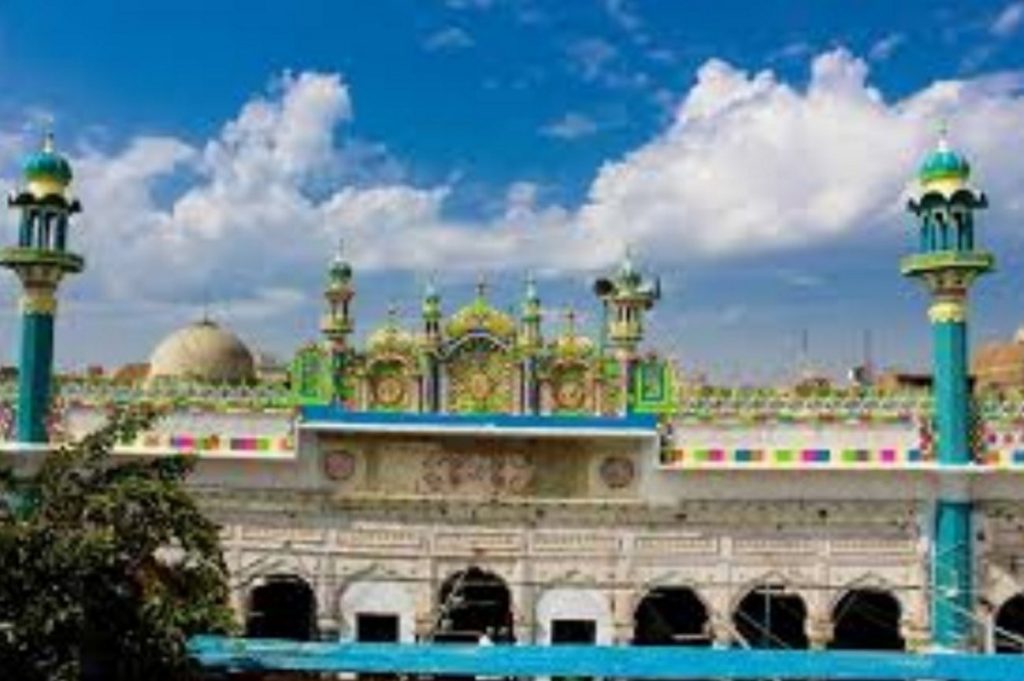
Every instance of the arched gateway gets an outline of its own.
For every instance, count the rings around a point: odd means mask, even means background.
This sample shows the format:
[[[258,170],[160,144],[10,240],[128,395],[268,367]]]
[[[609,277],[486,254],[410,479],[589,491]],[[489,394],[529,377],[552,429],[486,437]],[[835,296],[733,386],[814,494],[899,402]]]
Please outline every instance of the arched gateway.
[[[434,637],[437,642],[479,642],[485,635],[493,642],[514,642],[513,616],[511,605],[511,594],[504,580],[492,573],[476,567],[471,567],[448,577],[441,586],[438,596],[438,621]]]
[[[711,643],[708,627],[708,612],[704,603],[692,589],[681,587],[659,587],[648,592],[639,603],[634,614],[634,645],[656,645],[705,646]]]
[[[740,601],[734,613],[733,620],[736,631],[751,648],[803,649],[808,647],[808,640],[805,627],[807,612],[806,605],[800,596],[787,590],[784,586],[776,584],[765,584],[754,588]]]
[[[304,641],[316,639],[316,618],[317,608],[315,595],[309,584],[299,577],[292,575],[276,575],[267,578],[250,592],[246,617],[246,636],[256,638],[271,638]]]

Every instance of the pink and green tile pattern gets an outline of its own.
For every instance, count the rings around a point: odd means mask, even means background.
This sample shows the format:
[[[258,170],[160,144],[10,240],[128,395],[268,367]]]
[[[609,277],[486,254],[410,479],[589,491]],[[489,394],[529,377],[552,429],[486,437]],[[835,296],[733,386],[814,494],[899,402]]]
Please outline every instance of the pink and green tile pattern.
[[[894,467],[919,464],[928,462],[920,449],[892,448],[871,449],[787,448],[679,448],[666,450],[662,453],[661,464],[664,468],[691,468],[714,467],[787,468],[880,467]]]
[[[276,436],[224,436],[216,434],[180,434],[146,433],[137,440],[136,445],[143,449],[152,450],[167,450],[183,453],[194,453],[213,456],[220,454],[250,454],[254,455],[290,452],[294,450],[294,441],[290,435]]]

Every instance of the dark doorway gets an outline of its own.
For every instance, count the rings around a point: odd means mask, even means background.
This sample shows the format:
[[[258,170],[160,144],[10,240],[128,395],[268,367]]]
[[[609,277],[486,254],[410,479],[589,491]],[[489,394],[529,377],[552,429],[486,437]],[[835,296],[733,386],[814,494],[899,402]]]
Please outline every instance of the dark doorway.
[[[634,645],[687,646],[706,646],[711,644],[708,628],[708,613],[704,604],[692,589],[677,587],[659,587],[647,593],[640,602],[634,614]]]
[[[829,647],[838,650],[886,650],[890,651],[903,650],[906,644],[900,633],[901,608],[897,599],[891,594],[885,591],[876,589],[859,589],[849,591],[837,603],[832,613],[833,629],[833,639]]]
[[[510,591],[504,581],[497,575],[474,567],[451,575],[442,585],[439,593],[438,614],[438,626],[434,639],[439,642],[478,642],[485,636],[495,643],[514,642],[513,620]]]
[[[1024,594],[1018,594],[1005,602],[997,611],[994,622],[996,627],[995,638],[995,650],[999,653],[1024,654]]]
[[[596,641],[596,624],[595,620],[573,619],[559,619],[551,621],[551,645],[571,644],[584,645],[593,645]]]
[[[749,592],[740,602],[733,616],[734,625],[739,635],[753,648],[805,649],[809,646],[805,630],[806,607],[802,599],[797,595],[786,591],[785,587],[780,585],[762,585]]]
[[[304,641],[313,640],[316,636],[316,600],[312,589],[305,581],[294,575],[270,576],[264,583],[251,591],[246,621],[246,636],[254,638],[272,638]]]
[[[356,619],[356,638],[358,642],[373,643],[393,643],[399,641],[399,616],[391,614],[376,614],[358,613]]]

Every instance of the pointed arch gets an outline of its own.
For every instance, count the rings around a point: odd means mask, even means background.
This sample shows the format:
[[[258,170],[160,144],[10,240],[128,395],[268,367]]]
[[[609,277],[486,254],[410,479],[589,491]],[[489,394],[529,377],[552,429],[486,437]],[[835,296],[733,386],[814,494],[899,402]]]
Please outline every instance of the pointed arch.
[[[829,647],[838,650],[904,650],[906,646],[901,630],[902,609],[899,599],[890,591],[874,587],[863,587],[846,590],[832,608],[833,637]]]
[[[995,653],[1024,654],[1024,592],[1015,595],[1003,602],[994,615],[995,636]]]
[[[773,582],[762,582],[749,590],[739,599],[733,612],[733,624],[736,631],[749,646],[757,648],[806,649],[809,643],[806,631],[807,605],[802,596],[786,587],[785,583]]]
[[[317,633],[317,604],[314,590],[306,580],[296,574],[275,574],[263,577],[249,590],[246,606],[245,629],[247,637],[285,639],[303,641],[315,640]]]
[[[454,573],[444,580],[438,592],[437,624],[434,637],[439,642],[477,642],[485,636],[495,642],[514,642],[515,636],[511,592],[506,581],[496,573],[474,566]]]
[[[633,616],[634,628],[633,645],[705,646],[711,644],[710,627],[710,608],[696,590],[686,586],[671,586],[663,585],[652,588],[639,600]]]

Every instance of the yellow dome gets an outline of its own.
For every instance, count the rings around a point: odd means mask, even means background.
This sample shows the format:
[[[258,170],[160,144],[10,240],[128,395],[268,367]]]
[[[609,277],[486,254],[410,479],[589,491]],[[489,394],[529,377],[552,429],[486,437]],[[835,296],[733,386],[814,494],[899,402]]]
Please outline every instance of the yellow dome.
[[[394,325],[388,324],[371,333],[367,341],[367,347],[370,352],[382,353],[387,352],[403,352],[413,349],[416,343],[415,335]]]
[[[170,379],[220,383],[247,383],[255,380],[255,364],[252,352],[237,336],[207,319],[178,330],[167,337],[158,345],[151,356],[148,377],[149,382]]]

